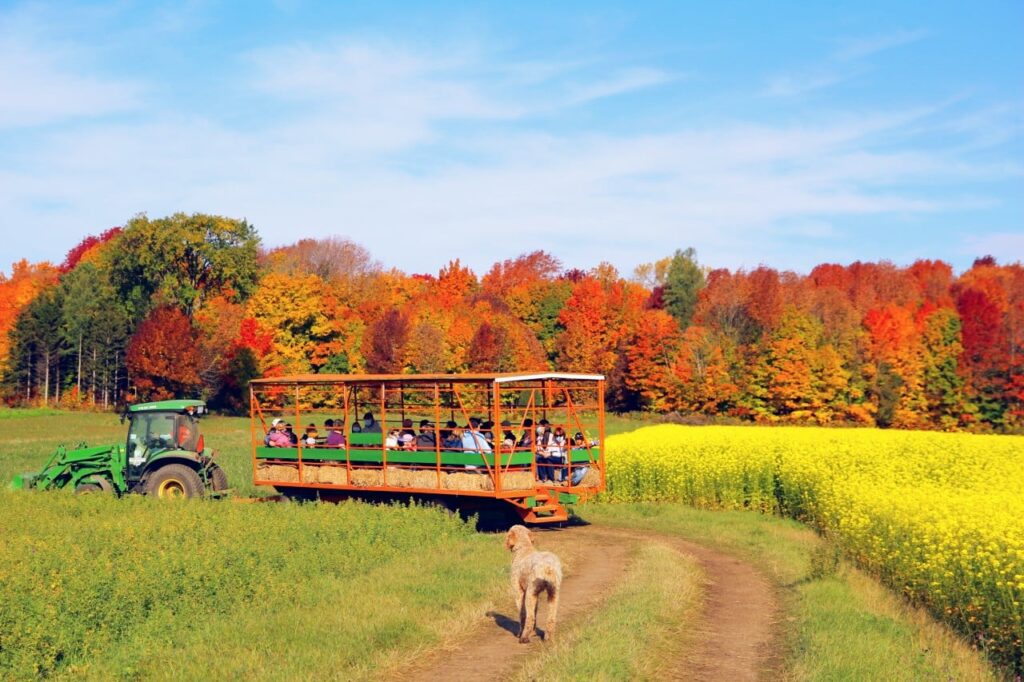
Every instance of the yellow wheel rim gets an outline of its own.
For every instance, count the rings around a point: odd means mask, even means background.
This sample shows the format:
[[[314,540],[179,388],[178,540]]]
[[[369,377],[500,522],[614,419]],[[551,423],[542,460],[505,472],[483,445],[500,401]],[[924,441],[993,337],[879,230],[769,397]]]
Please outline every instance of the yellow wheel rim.
[[[161,482],[158,488],[158,497],[163,498],[181,498],[185,497],[185,487],[183,482],[177,479],[171,478]]]

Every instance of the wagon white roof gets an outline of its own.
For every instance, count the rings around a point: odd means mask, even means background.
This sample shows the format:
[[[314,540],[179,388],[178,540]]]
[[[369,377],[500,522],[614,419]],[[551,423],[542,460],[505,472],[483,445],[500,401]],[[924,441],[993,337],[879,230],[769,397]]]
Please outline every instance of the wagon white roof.
[[[605,379],[604,375],[556,372],[539,372],[537,373],[478,373],[456,374],[308,374],[261,378],[252,380],[252,384],[262,385],[329,384],[358,383],[458,383],[481,382],[508,383],[549,380],[588,381],[601,381]]]

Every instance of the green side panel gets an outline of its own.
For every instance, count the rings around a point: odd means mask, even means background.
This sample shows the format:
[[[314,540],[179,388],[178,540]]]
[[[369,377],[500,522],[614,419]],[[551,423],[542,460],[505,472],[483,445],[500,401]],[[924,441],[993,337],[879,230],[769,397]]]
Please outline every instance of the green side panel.
[[[599,448],[596,447],[589,450],[571,450],[571,461],[575,463],[578,462],[587,462],[591,461],[591,457],[595,461],[599,461],[600,452]]]
[[[560,504],[576,504],[579,500],[579,494],[560,492],[559,491],[558,500]]]
[[[437,453],[433,451],[398,451],[387,451],[387,463],[433,465],[437,462]],[[487,464],[493,466],[495,458],[494,454],[482,455],[478,453],[456,452],[440,452],[442,465],[468,465],[481,466],[486,457]],[[342,462],[346,461],[346,453],[345,449],[310,448],[303,450],[303,461],[329,461]],[[257,459],[298,460],[298,448],[281,448],[257,447],[256,452]],[[361,450],[352,448],[347,453],[351,462],[383,465],[384,457],[380,449]],[[518,452],[511,455],[502,455],[502,466],[515,465],[529,466],[534,460],[531,452]]]
[[[531,497],[526,498],[525,503],[528,508],[532,508],[537,506],[537,501],[536,497],[531,496]]]
[[[356,432],[347,437],[352,446],[377,446],[378,448],[382,445],[383,439],[382,441],[383,433],[366,433]]]

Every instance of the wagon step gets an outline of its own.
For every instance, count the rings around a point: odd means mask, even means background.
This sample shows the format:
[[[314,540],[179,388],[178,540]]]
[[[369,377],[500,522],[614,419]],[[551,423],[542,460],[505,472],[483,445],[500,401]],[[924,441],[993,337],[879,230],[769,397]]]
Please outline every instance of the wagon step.
[[[568,511],[562,505],[555,503],[543,504],[519,511],[523,522],[536,524],[561,522],[568,519]]]

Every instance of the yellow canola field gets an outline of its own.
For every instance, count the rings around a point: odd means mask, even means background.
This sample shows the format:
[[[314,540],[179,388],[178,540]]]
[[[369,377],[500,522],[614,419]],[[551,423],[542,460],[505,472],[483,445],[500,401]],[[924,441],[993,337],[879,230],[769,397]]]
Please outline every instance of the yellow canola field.
[[[704,508],[749,509],[786,514],[816,526],[858,564],[966,634],[998,664],[1020,671],[1024,633],[1024,437],[876,430],[662,425],[608,438],[608,498],[619,501],[677,501]]]

